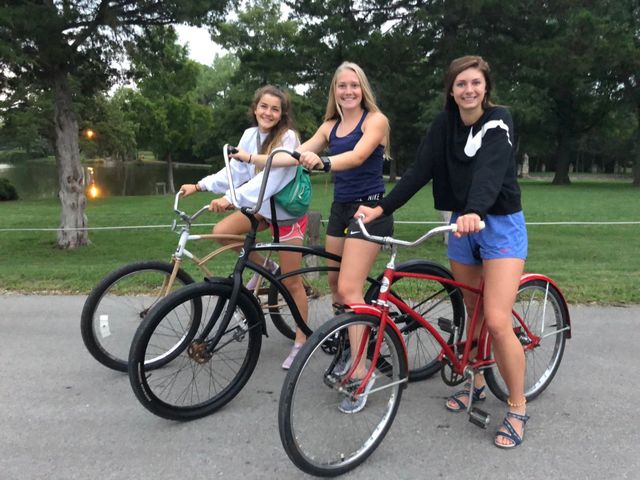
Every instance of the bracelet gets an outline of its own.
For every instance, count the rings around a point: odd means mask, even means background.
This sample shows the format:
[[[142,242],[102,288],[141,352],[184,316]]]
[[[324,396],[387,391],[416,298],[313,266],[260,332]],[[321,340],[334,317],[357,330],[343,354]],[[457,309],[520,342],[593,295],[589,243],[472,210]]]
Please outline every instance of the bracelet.
[[[252,162],[252,154],[250,154],[249,157],[248,163],[251,164]]]
[[[195,185],[195,189],[197,192],[201,192],[202,191],[198,183],[195,183],[197,184],[193,184]]]
[[[527,402],[525,397],[522,402],[518,403],[515,403],[511,402],[510,398],[507,398],[507,405],[510,407],[515,408],[524,406]]]

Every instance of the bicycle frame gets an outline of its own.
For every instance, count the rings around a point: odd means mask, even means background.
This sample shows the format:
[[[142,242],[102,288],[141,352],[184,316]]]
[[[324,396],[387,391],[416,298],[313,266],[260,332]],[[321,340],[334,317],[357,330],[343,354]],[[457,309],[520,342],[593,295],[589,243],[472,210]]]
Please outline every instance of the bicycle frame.
[[[361,219],[358,220],[365,237],[391,246],[392,251],[391,258],[385,269],[378,297],[371,305],[356,304],[349,306],[354,313],[374,316],[380,319],[380,324],[371,363],[366,375],[354,395],[361,394],[374,371],[379,357],[383,336],[379,334],[389,327],[396,332],[401,341],[405,356],[407,360],[407,348],[400,330],[388,314],[392,304],[404,314],[407,314],[431,335],[438,343],[442,350],[438,359],[449,363],[453,374],[473,379],[474,372],[495,366],[495,360],[491,358],[491,339],[485,324],[481,325],[477,339],[474,338],[483,299],[483,284],[476,288],[442,276],[395,271],[395,259],[398,245],[412,246],[423,241],[437,233],[448,231],[455,231],[455,225],[440,227],[432,230],[414,242],[405,242],[386,237],[369,236]],[[424,318],[403,301],[394,295],[391,289],[395,281],[403,278],[413,278],[431,280],[477,294],[475,309],[466,330],[471,334],[450,346],[439,332]],[[512,309],[512,315],[520,324],[515,334],[526,339],[525,351],[536,348],[544,336],[537,336],[532,333],[518,313]],[[369,331],[362,338],[353,365],[342,381],[347,381],[364,353],[368,344]],[[520,284],[530,280],[541,280],[557,288],[556,284],[544,274],[522,274]],[[569,339],[571,331],[568,311],[566,311],[568,326],[559,332],[566,331]],[[471,356],[473,348],[478,348],[472,360]]]

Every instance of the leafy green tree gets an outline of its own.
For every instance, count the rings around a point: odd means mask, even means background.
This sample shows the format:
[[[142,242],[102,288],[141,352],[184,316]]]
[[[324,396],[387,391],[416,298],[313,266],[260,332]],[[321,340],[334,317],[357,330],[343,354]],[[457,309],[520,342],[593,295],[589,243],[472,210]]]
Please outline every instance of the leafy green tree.
[[[179,152],[190,152],[197,137],[210,130],[212,123],[212,113],[210,107],[196,102],[196,89],[198,76],[201,72],[199,65],[188,58],[186,48],[177,44],[177,36],[173,27],[157,27],[150,30],[145,37],[139,39],[129,50],[132,66],[132,70],[140,92],[137,107],[139,114],[139,143],[152,149],[157,157],[167,162],[167,183],[171,192],[176,193],[173,177],[173,161]]]
[[[36,96],[32,96],[14,104],[10,104],[11,100],[2,102],[2,121],[0,129],[0,141],[4,146],[20,148],[26,152],[28,157],[44,156],[53,154],[54,136],[53,125],[51,121],[52,115],[52,104],[50,95],[43,94]]]
[[[78,119],[73,100],[77,96],[90,96],[97,91],[105,91],[116,74],[112,66],[122,57],[124,40],[138,38],[149,26],[186,22],[199,25],[212,22],[223,14],[228,1],[222,0],[172,0],[160,2],[153,0],[112,1],[108,0],[79,0],[71,1],[37,0],[39,1],[6,3],[0,11],[0,93],[14,105],[31,95],[46,91],[51,96],[53,105],[52,121],[60,187],[59,195],[62,207],[57,243],[61,248],[74,248],[88,243],[83,173],[80,161],[78,141]]]
[[[117,90],[112,99],[100,94],[83,103],[79,108],[80,117],[82,120],[79,124],[81,131],[85,133],[80,140],[81,149],[89,157],[101,156],[110,158],[117,161],[134,160],[136,155],[135,123],[127,115],[125,107],[126,95],[123,90]],[[93,133],[92,138],[87,138],[86,133],[90,129]]]

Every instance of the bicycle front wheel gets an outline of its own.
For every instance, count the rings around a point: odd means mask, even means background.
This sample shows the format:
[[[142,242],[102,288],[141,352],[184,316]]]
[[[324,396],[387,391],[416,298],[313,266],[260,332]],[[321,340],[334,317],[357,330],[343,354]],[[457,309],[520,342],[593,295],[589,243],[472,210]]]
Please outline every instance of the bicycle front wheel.
[[[390,326],[383,333],[378,332],[379,319],[367,315],[344,314],[336,317],[315,331],[300,351],[287,375],[281,392],[278,421],[281,440],[289,457],[298,468],[312,475],[333,476],[341,474],[354,468],[361,463],[375,450],[386,434],[392,423],[400,403],[403,388],[407,380],[407,371],[401,339]],[[376,335],[383,335],[379,361],[374,369],[375,380],[367,385],[368,391],[364,408],[356,413],[345,414],[338,408],[344,400],[354,393],[345,379],[337,371],[342,354],[348,347],[348,328],[361,327],[368,335],[368,350],[372,350]],[[362,354],[367,357],[366,366],[370,366],[372,351],[367,351]]]
[[[450,345],[459,340],[463,334],[465,319],[465,308],[462,294],[458,288],[439,279],[453,279],[452,274],[443,266],[427,261],[413,260],[397,266],[396,271],[432,276],[436,279],[424,279],[408,277],[396,278],[391,287],[392,294],[407,304],[425,320],[431,324]],[[438,359],[442,350],[441,346],[430,333],[408,315],[399,311],[395,306],[391,306],[390,315],[401,331],[407,350],[409,369],[409,381],[419,381],[430,377],[439,371],[443,365]],[[380,285],[373,285],[364,297],[368,304],[377,297]]]
[[[204,281],[188,286],[163,299],[152,311],[136,333],[132,343],[129,358],[129,379],[137,398],[151,412],[164,418],[176,420],[191,420],[213,413],[231,400],[239,393],[250,377],[257,363],[261,348],[263,319],[254,299],[241,291],[235,306],[230,304],[232,285]],[[173,354],[161,364],[150,366],[148,361],[170,350]],[[194,319],[190,305],[195,302],[200,303],[202,307],[200,315]],[[232,317],[226,325],[222,321],[229,308],[233,310]]]
[[[551,283],[541,280],[529,280],[520,285],[516,300],[513,309],[513,328],[525,351],[525,380],[524,393],[527,400],[532,400],[545,390],[557,372],[563,355],[569,326],[566,305],[562,296]],[[485,377],[487,384],[496,397],[503,401],[507,400],[509,393],[506,385],[497,368],[493,368],[485,371]],[[532,336],[531,338],[524,327],[528,329]]]
[[[119,371],[126,372],[130,345],[136,330],[147,315],[150,309],[162,299],[166,294],[193,283],[193,279],[182,269],[178,270],[175,280],[170,287],[169,284],[174,264],[160,261],[144,261],[129,264],[110,273],[92,290],[85,302],[81,316],[81,332],[83,341],[87,349],[96,360],[107,367]]]

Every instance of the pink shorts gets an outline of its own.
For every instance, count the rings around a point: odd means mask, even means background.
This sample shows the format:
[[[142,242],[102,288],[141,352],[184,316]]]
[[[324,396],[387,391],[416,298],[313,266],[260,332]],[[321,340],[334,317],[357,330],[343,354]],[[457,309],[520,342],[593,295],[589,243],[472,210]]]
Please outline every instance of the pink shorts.
[[[307,228],[308,219],[308,215],[305,214],[304,216],[298,219],[295,223],[288,225],[278,225],[279,238],[280,242],[284,242],[295,239],[304,240],[304,236]],[[270,224],[271,231],[273,236],[274,230],[273,225]]]

